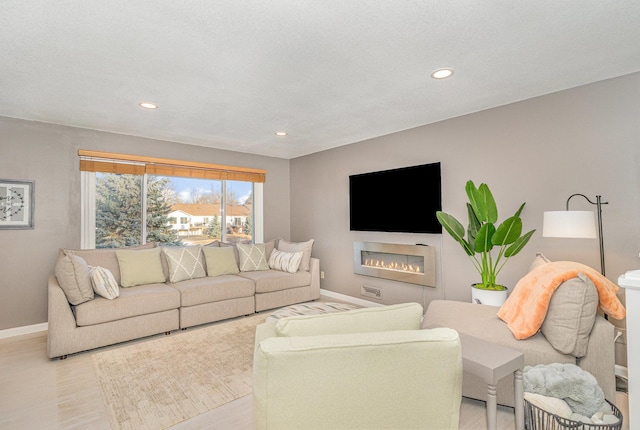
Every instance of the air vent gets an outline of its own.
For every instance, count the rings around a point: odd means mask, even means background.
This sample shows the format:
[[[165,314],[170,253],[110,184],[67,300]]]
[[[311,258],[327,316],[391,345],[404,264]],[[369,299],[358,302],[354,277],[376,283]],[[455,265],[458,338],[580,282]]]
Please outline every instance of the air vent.
[[[361,295],[364,296],[380,300],[381,298],[382,300],[382,294],[380,289],[368,286],[362,285],[361,288]]]

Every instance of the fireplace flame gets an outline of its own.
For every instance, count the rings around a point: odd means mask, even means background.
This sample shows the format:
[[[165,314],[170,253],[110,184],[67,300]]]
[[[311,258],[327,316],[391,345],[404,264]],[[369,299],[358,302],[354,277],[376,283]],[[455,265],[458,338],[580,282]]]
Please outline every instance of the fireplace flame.
[[[397,271],[416,273],[422,273],[420,267],[416,265],[401,263],[392,262],[388,263],[383,260],[373,259],[365,259],[363,266]]]

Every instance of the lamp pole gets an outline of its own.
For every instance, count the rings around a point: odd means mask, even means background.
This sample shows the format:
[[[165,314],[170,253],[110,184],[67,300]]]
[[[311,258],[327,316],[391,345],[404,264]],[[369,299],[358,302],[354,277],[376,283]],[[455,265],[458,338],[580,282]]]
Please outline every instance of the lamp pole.
[[[605,274],[605,266],[604,253],[603,238],[602,215],[602,205],[609,203],[607,202],[602,202],[601,196],[599,195],[596,196],[596,202],[591,201],[588,197],[579,193],[571,195],[567,200],[566,205],[566,210],[569,211],[569,202],[572,197],[576,196],[580,196],[586,199],[589,203],[597,206],[597,213],[598,233],[600,254],[601,272],[604,277]]]

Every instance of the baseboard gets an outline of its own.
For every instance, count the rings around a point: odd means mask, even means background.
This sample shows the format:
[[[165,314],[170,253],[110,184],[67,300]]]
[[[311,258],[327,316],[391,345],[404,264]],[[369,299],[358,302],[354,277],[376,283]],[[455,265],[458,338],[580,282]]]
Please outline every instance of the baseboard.
[[[40,323],[40,324],[18,327],[8,329],[0,330],[0,339],[8,338],[28,334],[42,332],[48,330],[48,323]]]
[[[320,289],[320,294],[323,296],[329,297],[350,303],[366,307],[377,307],[384,306],[384,304],[374,302],[353,297],[327,290]]]

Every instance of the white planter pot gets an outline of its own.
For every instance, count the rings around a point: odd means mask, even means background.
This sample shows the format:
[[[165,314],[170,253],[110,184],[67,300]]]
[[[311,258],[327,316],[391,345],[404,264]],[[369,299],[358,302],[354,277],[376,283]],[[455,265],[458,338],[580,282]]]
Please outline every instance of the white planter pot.
[[[472,284],[471,292],[472,290],[472,303],[479,304],[494,306],[501,306],[506,300],[508,296],[508,290],[506,289],[501,291],[493,290],[487,290],[475,288]]]

